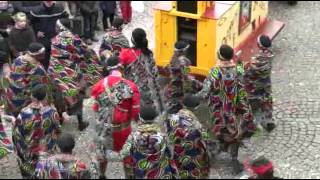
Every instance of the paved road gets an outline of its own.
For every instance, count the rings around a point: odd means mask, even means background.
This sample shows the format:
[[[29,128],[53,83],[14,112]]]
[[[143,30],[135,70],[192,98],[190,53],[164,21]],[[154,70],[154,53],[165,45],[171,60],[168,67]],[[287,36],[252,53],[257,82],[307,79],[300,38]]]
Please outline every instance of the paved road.
[[[292,7],[283,2],[270,2],[270,17],[276,19],[286,22],[286,27],[276,39],[274,42],[274,49],[276,56],[273,65],[272,82],[273,80],[274,112],[273,114],[278,127],[271,133],[263,132],[249,141],[245,143],[246,147],[240,151],[240,159],[244,160],[249,157],[253,157],[263,155],[273,160],[276,168],[276,175],[285,178],[320,178],[320,100],[318,90],[320,87],[320,63],[319,59],[320,53],[320,28],[320,22],[318,17],[320,17],[320,3],[313,1],[308,2],[299,2],[297,6]],[[145,2],[146,6],[146,12],[134,15],[133,22],[125,28],[125,33],[130,38],[130,31],[135,27],[142,27],[147,29],[148,37],[153,38],[152,17],[152,13],[150,9],[152,2]],[[71,131],[78,135],[76,151],[84,160],[88,160],[88,148],[93,131],[90,129],[80,134],[75,128],[77,123],[74,120],[72,123],[65,125],[64,129]],[[241,175],[235,176],[230,173],[230,168],[227,164],[228,157],[222,153],[215,162],[211,172],[211,178],[237,178]],[[10,155],[9,159],[0,161],[0,178],[20,178],[14,158]],[[112,163],[108,170],[107,177],[112,178],[124,178],[120,163]],[[89,108],[89,102],[86,102],[84,117],[94,123],[95,116]],[[151,41],[149,46],[153,47],[153,41]],[[200,117],[204,119],[207,117]]]

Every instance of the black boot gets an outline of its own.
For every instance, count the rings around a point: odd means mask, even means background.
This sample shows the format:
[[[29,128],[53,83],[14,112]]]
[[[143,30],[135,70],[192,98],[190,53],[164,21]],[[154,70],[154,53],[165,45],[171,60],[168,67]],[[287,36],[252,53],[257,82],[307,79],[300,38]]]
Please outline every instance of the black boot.
[[[83,121],[82,115],[77,114],[79,115],[77,115],[78,123],[78,130],[81,131],[85,130],[89,125],[89,122],[85,121]]]
[[[235,175],[240,173],[242,172],[244,168],[243,164],[236,159],[232,159],[231,164],[232,169],[233,173],[234,175],[235,173]]]
[[[230,153],[232,158],[231,165],[234,174],[238,174],[242,172],[243,170],[243,165],[240,161],[239,163],[238,156],[238,155],[240,144],[241,143],[234,143],[229,146],[230,148]]]
[[[71,114],[75,114],[77,116],[78,122],[78,130],[81,131],[85,130],[89,125],[89,122],[83,120],[83,91],[81,94],[81,100],[70,109],[71,112],[74,112]]]

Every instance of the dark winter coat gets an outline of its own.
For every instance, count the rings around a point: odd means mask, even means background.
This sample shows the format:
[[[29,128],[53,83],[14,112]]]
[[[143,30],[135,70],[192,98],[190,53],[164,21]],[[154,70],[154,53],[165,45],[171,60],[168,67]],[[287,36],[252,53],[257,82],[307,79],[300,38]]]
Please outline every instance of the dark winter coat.
[[[12,3],[14,10],[15,14],[17,12],[23,12],[27,14],[28,14],[32,11],[36,10],[39,6],[41,6],[42,1],[12,1]]]
[[[81,13],[87,15],[85,14],[90,14],[97,13],[99,9],[99,5],[98,3],[100,2],[96,1],[81,1],[77,3],[79,4]]]
[[[4,64],[9,62],[9,48],[6,40],[0,33],[0,70],[1,70]]]
[[[9,34],[8,42],[13,55],[17,56],[17,53],[27,51],[28,49],[28,47],[31,43],[36,41],[36,38],[33,29],[29,26],[28,26],[24,29],[15,29],[17,28],[13,27]]]
[[[42,43],[48,48],[50,45],[51,38],[55,37],[57,35],[56,28],[56,21],[61,18],[65,18],[69,16],[68,15],[61,4],[54,4],[52,7],[48,8],[43,3],[40,7],[35,10],[30,12],[31,16],[31,23],[33,26],[33,28],[36,35],[39,31],[43,32],[45,37],[38,40]]]
[[[107,14],[114,14],[116,11],[116,1],[100,1],[100,7],[103,12]]]

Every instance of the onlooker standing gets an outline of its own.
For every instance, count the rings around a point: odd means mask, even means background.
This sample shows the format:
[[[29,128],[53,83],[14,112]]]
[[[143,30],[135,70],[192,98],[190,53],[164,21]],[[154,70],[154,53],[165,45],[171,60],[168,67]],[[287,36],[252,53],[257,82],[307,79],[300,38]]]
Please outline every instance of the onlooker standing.
[[[8,70],[9,66],[8,67],[9,60],[9,48],[6,40],[0,33],[0,77],[2,76],[2,72],[5,72],[6,66]]]
[[[93,44],[92,43],[92,41],[97,42],[98,42],[98,40],[95,36],[95,32],[96,21],[98,14],[98,1],[83,1],[79,2],[81,14],[83,15],[84,23],[84,36],[86,40],[84,41],[89,45]]]
[[[0,78],[1,80],[4,75],[4,77],[8,77],[10,73],[9,58],[10,58],[9,49],[6,39],[3,37],[1,33],[0,34]],[[1,114],[3,113],[2,109],[2,105],[4,105],[5,99],[5,87],[4,89],[2,82],[0,85],[0,120],[1,118]],[[0,142],[1,140],[1,126],[0,128]],[[0,121],[0,127],[1,125],[1,119]],[[0,144],[0,148],[1,150],[1,146]],[[0,158],[1,160],[1,156],[0,154]],[[1,145],[1,141],[0,143]]]
[[[30,44],[31,43],[36,41],[36,38],[33,29],[29,26],[27,22],[27,18],[26,14],[22,12],[19,12],[13,16],[13,18],[15,22],[15,26],[10,30],[8,41],[11,52],[13,56],[13,58],[17,58],[20,55],[27,51]]]
[[[69,15],[69,18],[71,22],[70,27],[70,31],[74,34],[76,34],[83,38],[84,34],[84,21],[82,16],[80,12],[80,8],[79,1],[62,1],[65,2],[64,5],[66,11]]]
[[[33,11],[40,7],[41,5],[41,1],[11,1],[15,13],[19,12],[23,12],[27,14],[27,16],[29,16],[31,11]]]
[[[126,24],[130,22],[131,22],[132,14],[132,12],[131,1],[120,1],[120,7],[123,18],[125,22],[125,24]]]
[[[103,13],[103,27],[106,32],[109,28],[108,21],[109,18],[110,22],[110,26],[112,24],[114,19],[116,8],[116,1],[100,1],[100,7]]]
[[[11,1],[0,1],[0,34],[1,32],[3,36],[7,37],[6,29],[11,26],[13,26],[14,23],[11,17],[13,13],[14,10],[12,6]]]
[[[56,2],[54,1],[43,1],[43,2],[42,6],[41,6],[35,10],[30,12],[31,16],[31,23],[36,34],[37,38],[37,40],[45,46],[46,50],[46,56],[44,64],[43,64],[46,70],[47,69],[49,65],[50,54],[51,52],[51,39],[57,35],[56,28],[56,22],[58,19],[67,17],[68,15],[61,4],[56,4]]]

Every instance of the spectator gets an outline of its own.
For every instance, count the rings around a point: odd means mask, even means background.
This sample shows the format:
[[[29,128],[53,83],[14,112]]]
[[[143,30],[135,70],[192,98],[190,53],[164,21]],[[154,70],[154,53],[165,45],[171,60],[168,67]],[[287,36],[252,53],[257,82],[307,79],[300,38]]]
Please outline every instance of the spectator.
[[[28,48],[29,44],[36,41],[36,38],[33,29],[29,26],[27,22],[27,18],[26,14],[22,12],[19,12],[13,16],[14,22],[15,20],[15,25],[11,30],[9,34],[9,38],[8,40],[10,49],[12,54],[14,58],[16,58],[20,55],[21,55],[28,50]]]
[[[81,15],[80,12],[79,4],[75,1],[68,1],[67,4],[68,2],[68,7],[70,16],[73,17],[80,15]]]
[[[103,13],[103,27],[105,31],[108,31],[109,27],[108,22],[108,18],[111,25],[111,22],[112,24],[114,19],[116,8],[116,1],[100,1],[100,6]]]
[[[45,62],[43,64],[46,70],[48,68],[51,50],[50,45],[51,47],[51,39],[55,36],[57,35],[56,28],[55,29],[56,23],[58,19],[67,17],[68,15],[61,4],[56,4],[56,2],[54,1],[43,1],[42,7],[41,5],[40,7],[35,10],[31,11],[31,23],[33,26],[33,28],[37,37],[37,40],[45,46],[46,50],[45,58]]]
[[[5,69],[9,69],[9,65],[8,67],[9,61],[9,56],[10,58],[8,51],[9,53],[9,48],[6,40],[0,33],[0,77],[1,77],[3,72],[7,72],[6,71]]]
[[[35,10],[41,6],[41,1],[11,1],[12,3],[12,5],[14,9],[14,13],[21,12],[26,13],[28,17],[30,14],[30,12]]]
[[[96,37],[95,36],[95,32],[96,22],[98,14],[98,1],[82,1],[79,3],[82,16],[83,14],[84,24],[84,34],[85,42],[89,45],[93,44],[92,43],[92,41],[97,42],[98,42],[98,38]]]
[[[131,1],[120,1],[120,7],[121,11],[124,21],[125,24],[129,23],[130,21],[131,23],[132,16],[132,12]]]
[[[1,32],[3,36],[7,37],[6,29],[14,24],[14,23],[11,17],[14,11],[11,3],[9,2],[11,1],[0,1],[0,34]]]
[[[78,36],[83,37],[84,33],[84,21],[80,12],[80,8],[79,1],[63,1],[66,2],[62,4],[64,5],[66,11],[69,15],[70,23],[70,28],[69,28],[72,33],[75,34],[80,35]]]

